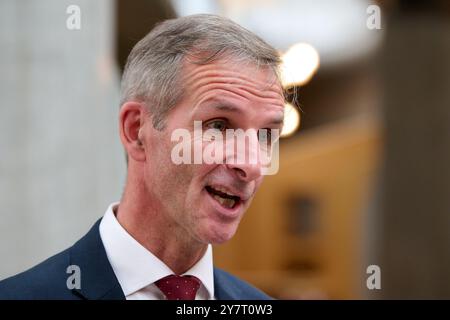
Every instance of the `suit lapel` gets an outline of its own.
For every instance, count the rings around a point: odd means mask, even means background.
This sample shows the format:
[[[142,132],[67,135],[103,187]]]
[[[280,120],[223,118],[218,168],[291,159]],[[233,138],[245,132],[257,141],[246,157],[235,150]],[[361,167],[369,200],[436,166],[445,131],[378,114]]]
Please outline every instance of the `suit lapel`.
[[[230,284],[224,277],[220,269],[214,268],[214,294],[217,300],[235,300],[240,298],[237,296],[235,291]]]
[[[74,289],[74,293],[81,296],[86,299],[94,299],[125,300],[124,294],[108,260],[99,232],[99,226],[101,219],[99,219],[87,234],[74,245],[70,250],[70,264],[79,266],[81,275],[81,289]]]

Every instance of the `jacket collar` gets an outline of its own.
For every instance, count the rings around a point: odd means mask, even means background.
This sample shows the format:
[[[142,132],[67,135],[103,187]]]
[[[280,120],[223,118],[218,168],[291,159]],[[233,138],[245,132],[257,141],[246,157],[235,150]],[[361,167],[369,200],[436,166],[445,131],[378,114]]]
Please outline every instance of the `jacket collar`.
[[[70,264],[79,266],[81,277],[81,288],[73,290],[75,294],[81,295],[84,299],[98,299],[121,300],[125,299],[124,294],[114,273],[108,259],[100,237],[99,226],[101,219],[99,219],[85,236],[78,241],[70,250]]]
[[[74,293],[86,299],[93,300],[105,299],[108,300],[124,300],[125,296],[116,277],[108,259],[99,232],[99,227],[101,219],[99,219],[85,236],[82,238],[70,248],[70,264],[79,266],[81,275],[81,289],[73,289]],[[215,298],[219,300],[230,300],[239,298],[227,283],[227,280],[219,269],[214,268],[214,276]]]
[[[233,292],[229,286],[228,287],[222,278],[222,277],[219,269],[215,268],[214,269],[214,278],[215,294],[215,298],[218,300],[234,300],[239,299],[233,293]]]

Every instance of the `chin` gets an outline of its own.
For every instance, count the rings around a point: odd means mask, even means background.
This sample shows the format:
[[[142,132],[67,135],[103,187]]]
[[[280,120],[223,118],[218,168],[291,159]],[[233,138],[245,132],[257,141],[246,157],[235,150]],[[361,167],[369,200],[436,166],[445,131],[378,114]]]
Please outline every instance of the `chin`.
[[[230,240],[235,234],[237,230],[238,223],[230,223],[232,224],[220,225],[215,224],[206,227],[201,237],[205,243],[214,244],[222,244]]]

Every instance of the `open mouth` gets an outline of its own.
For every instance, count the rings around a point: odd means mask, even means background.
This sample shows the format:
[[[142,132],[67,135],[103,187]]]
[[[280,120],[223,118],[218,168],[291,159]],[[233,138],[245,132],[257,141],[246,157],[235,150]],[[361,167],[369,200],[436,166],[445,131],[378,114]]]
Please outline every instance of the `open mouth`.
[[[228,209],[232,209],[236,207],[241,201],[240,197],[227,193],[224,189],[220,188],[214,188],[210,186],[206,186],[205,188],[208,193],[222,206]]]

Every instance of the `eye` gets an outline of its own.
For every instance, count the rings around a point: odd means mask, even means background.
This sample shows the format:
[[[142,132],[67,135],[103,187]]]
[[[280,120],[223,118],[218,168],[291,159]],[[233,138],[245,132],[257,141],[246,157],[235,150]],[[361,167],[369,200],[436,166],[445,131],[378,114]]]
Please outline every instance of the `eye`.
[[[208,129],[219,130],[217,131],[223,132],[225,131],[227,127],[227,123],[225,120],[221,119],[217,119],[210,121],[205,124],[205,128],[206,130]]]
[[[269,144],[270,144],[272,136],[272,129],[268,128],[264,128],[259,130],[258,131],[258,138],[260,142],[260,143],[268,145]]]

